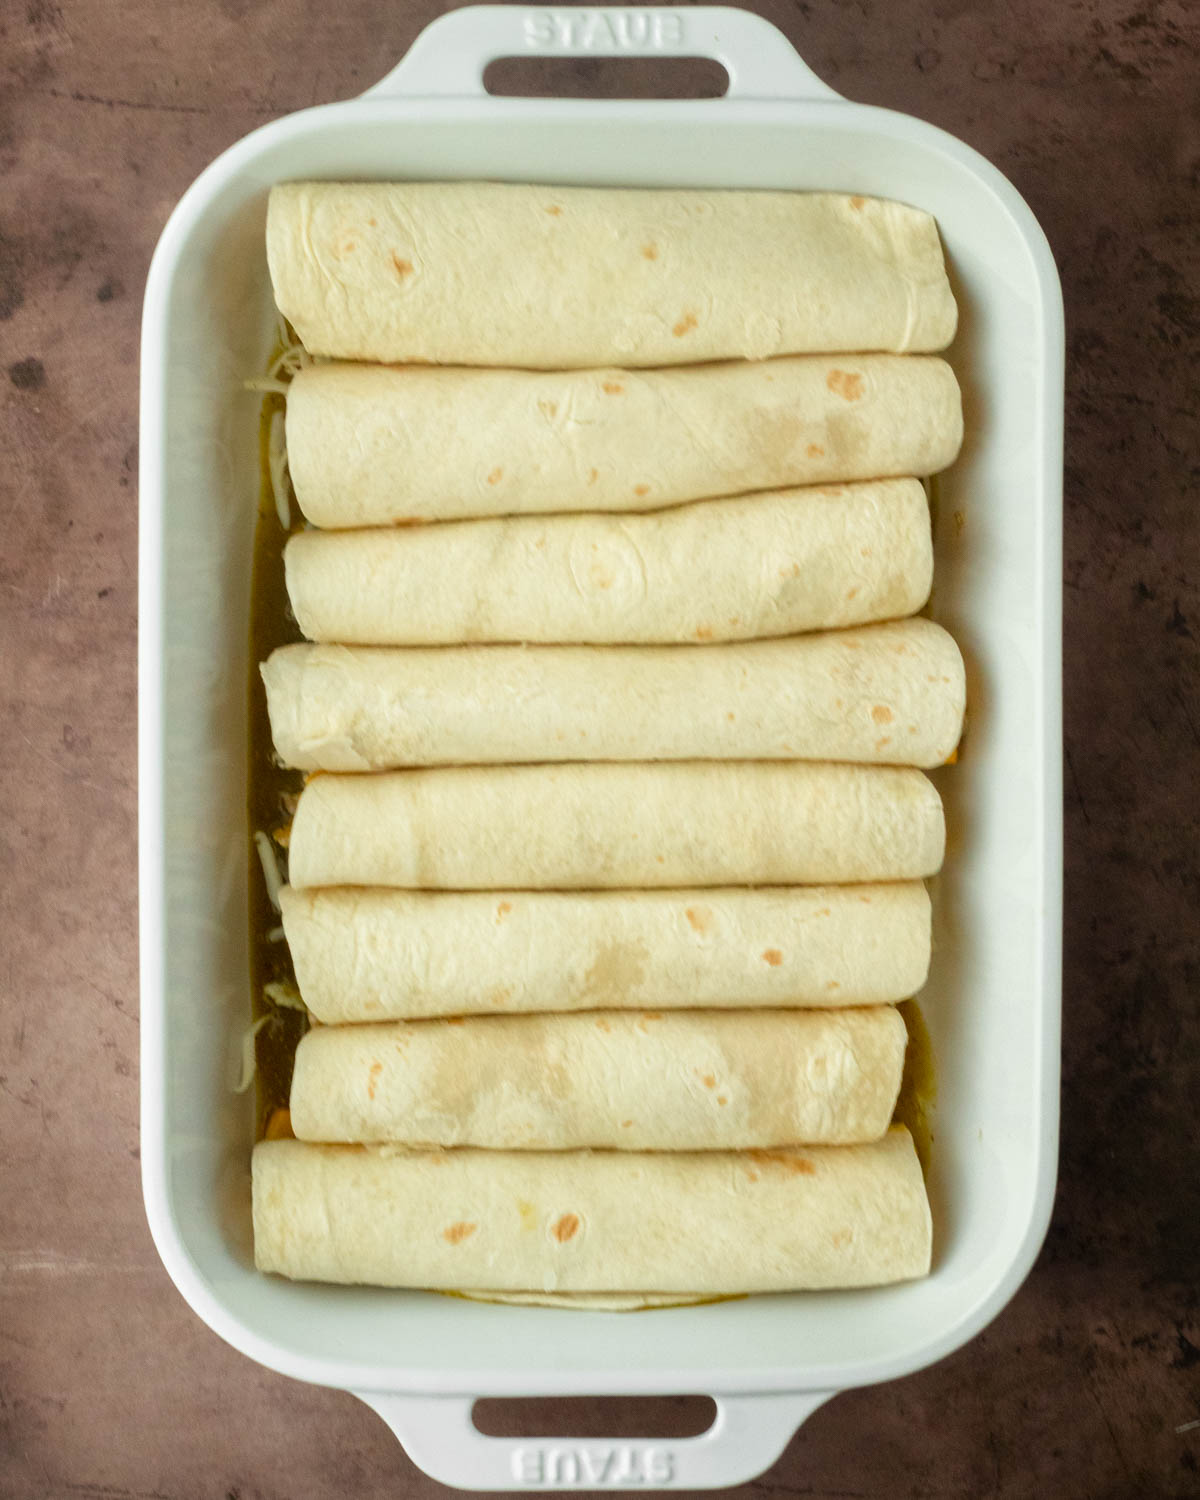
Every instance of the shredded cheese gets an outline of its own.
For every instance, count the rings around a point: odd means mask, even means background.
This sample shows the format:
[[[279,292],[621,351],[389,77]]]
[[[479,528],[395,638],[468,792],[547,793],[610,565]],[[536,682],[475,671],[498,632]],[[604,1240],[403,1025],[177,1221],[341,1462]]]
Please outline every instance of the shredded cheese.
[[[262,868],[268,897],[273,908],[277,912],[282,911],[279,894],[284,883],[280,870],[277,855],[269,837],[265,832],[259,830],[254,833],[254,841]]]
[[[240,1069],[237,1081],[234,1086],[234,1092],[240,1094],[245,1093],[249,1088],[256,1074],[256,1062],[255,1043],[257,1035],[271,1019],[270,1013],[263,1016],[246,1028],[241,1037],[241,1048]]]
[[[282,1008],[293,1009],[307,1013],[307,1008],[295,986],[286,982],[269,982],[264,987],[264,996],[270,1004]]]

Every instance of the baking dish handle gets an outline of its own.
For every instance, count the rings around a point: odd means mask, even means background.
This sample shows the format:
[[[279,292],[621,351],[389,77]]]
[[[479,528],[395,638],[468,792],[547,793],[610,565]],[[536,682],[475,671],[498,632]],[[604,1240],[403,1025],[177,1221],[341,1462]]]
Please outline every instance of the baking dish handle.
[[[578,1490],[696,1490],[728,1487],[754,1478],[775,1462],[800,1424],[835,1392],[713,1396],[717,1411],[712,1425],[701,1435],[684,1439],[584,1439],[496,1438],[483,1435],[472,1422],[474,1398],[358,1393],[388,1424],[412,1461],[428,1475],[449,1486],[477,1491]]]
[[[841,98],[809,69],[780,30],[753,12],[726,6],[552,9],[504,5],[480,5],[451,10],[424,28],[396,67],[361,97],[484,96],[483,73],[490,61],[511,56],[578,57],[706,57],[722,63],[729,76],[728,96],[744,99],[835,100]]]

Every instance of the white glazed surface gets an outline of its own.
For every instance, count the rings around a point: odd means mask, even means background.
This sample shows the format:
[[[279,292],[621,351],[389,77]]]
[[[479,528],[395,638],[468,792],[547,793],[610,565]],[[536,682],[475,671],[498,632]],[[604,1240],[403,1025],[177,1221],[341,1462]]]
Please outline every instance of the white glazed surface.
[[[1011,186],[968,147],[912,118],[837,100],[765,21],[736,10],[557,12],[494,7],[452,13],[426,30],[397,69],[360,100],[292,115],[249,136],[212,165],[184,197],[163,234],[147,284],[142,351],[140,623],[142,1175],[151,1229],[169,1272],[200,1317],[245,1354],[294,1377],[366,1393],[424,1468],[447,1481],[483,1488],[630,1486],[632,1469],[554,1460],[551,1446],[481,1438],[468,1420],[473,1396],[708,1391],[726,1397],[708,1434],[670,1445],[625,1444],[646,1488],[695,1488],[738,1482],[770,1464],[800,1420],[832,1391],[903,1375],[952,1351],[994,1317],[1024,1279],[1044,1234],[1053,1197],[1057,1136],[1061,881],[1060,670],[1062,315],[1057,276],[1041,231]],[[963,387],[967,438],[959,461],[939,482],[933,615],[956,635],[968,664],[969,723],[960,765],[937,774],[950,828],[946,874],[935,884],[935,964],[922,999],[939,1075],[930,1191],[935,1221],[934,1274],[921,1282],[873,1291],[761,1298],[626,1316],[478,1305],[428,1294],[286,1284],[253,1271],[247,1175],[254,1111],[229,1085],[247,1015],[245,755],[248,591],[257,487],[257,401],[240,384],[263,365],[273,311],[262,244],[266,193],[273,181],[297,178],[479,178],[611,185],[823,189],[898,197],[937,216],[961,308],[960,332],[949,354]],[[491,99],[478,82],[487,60],[515,52],[614,52],[718,56],[732,76],[726,99],[661,103]]]

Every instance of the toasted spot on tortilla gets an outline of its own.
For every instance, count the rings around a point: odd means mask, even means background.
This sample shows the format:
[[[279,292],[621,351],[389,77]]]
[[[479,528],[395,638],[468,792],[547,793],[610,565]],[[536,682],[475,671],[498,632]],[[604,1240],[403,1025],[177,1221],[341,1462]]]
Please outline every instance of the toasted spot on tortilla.
[[[476,1232],[478,1227],[477,1223],[464,1221],[457,1221],[446,1228],[443,1232],[444,1239],[451,1244],[459,1244]]]
[[[872,898],[861,894],[858,898],[862,904],[871,904]]]
[[[878,704],[873,706],[871,713],[873,721],[878,724],[886,724],[893,721],[894,716],[891,710],[885,705]]]
[[[634,486],[634,493],[639,496],[644,496],[649,493],[650,486],[645,484],[639,484]]]
[[[646,259],[652,261],[658,259],[658,249],[652,242],[643,246],[641,252],[642,256]]]
[[[726,713],[726,718],[728,722],[735,722],[735,714],[731,711]]]
[[[854,402],[861,398],[863,390],[863,379],[861,374],[835,369],[829,372],[826,381],[827,386],[830,391],[840,395],[848,402]]]
[[[703,1075],[701,1080],[704,1086],[709,1089],[714,1089],[716,1086],[716,1076],[710,1073]]]
[[[591,468],[589,473],[588,484],[593,484],[596,482],[599,476],[599,471],[595,468]]]
[[[371,1065],[368,1078],[367,1090],[369,1099],[374,1100],[376,1093],[377,1082],[383,1070],[383,1064],[377,1060]]]
[[[823,447],[814,443],[807,444],[806,452],[809,457],[814,458],[824,456],[825,451]]]
[[[858,195],[854,195],[849,199],[850,207],[856,211],[860,211],[866,206],[866,199]]]
[[[774,948],[769,948],[764,950],[761,956],[766,963],[773,967],[781,965],[783,961],[783,956],[781,950]]]
[[[374,217],[370,217],[368,221],[369,227],[373,228],[377,227],[377,221]]]
[[[487,477],[487,484],[492,485],[497,484],[503,476],[503,467],[497,467],[490,472]]]
[[[605,1033],[611,1033],[612,1028],[608,1021],[602,1017],[596,1019],[595,1025],[597,1029]]]
[[[827,917],[831,915],[831,909],[827,907],[818,910],[815,915],[819,917],[823,916]]]
[[[840,982],[831,979],[826,985],[826,989],[829,991],[840,989]]]
[[[690,926],[697,932],[703,934],[711,930],[713,923],[713,913],[711,909],[706,907],[689,907],[684,910],[686,918]]]
[[[632,1127],[634,1122],[630,1119],[631,1120],[625,1120],[621,1122],[621,1128],[628,1128]]]
[[[465,1018],[460,1016],[446,1018],[446,1024],[449,1026],[461,1026],[465,1024]]]
[[[728,1102],[727,1096],[723,1095],[717,1095],[717,1102],[718,1106],[725,1106]]]
[[[859,586],[856,585],[847,592],[846,596],[847,600],[853,600],[859,592]]]
[[[623,393],[625,389],[624,385],[616,381],[605,381],[602,385],[603,391],[608,394],[618,394]]]
[[[762,1150],[750,1150],[747,1155],[755,1162],[764,1165],[772,1164],[780,1166],[794,1175],[814,1175],[816,1170],[814,1164],[806,1158],[787,1153]]]
[[[891,736],[884,736],[876,741],[875,747],[877,751],[881,750],[891,743]]]
[[[580,1218],[574,1213],[569,1212],[561,1216],[552,1227],[552,1234],[559,1243],[565,1243],[576,1235],[581,1225]]]
[[[841,1248],[851,1243],[853,1236],[853,1231],[848,1227],[832,1232],[831,1241],[835,1248]]]
[[[674,325],[672,332],[675,337],[682,337],[698,325],[698,321],[695,314],[688,312]]]
[[[548,418],[552,418],[557,415],[558,407],[557,402],[547,399],[539,399],[537,405],[542,414]]]
[[[708,627],[698,627],[694,633],[697,640],[708,640],[712,638],[712,629]]]
[[[549,215],[555,217],[562,215],[562,208],[558,205],[552,204],[545,207],[545,212]]]
[[[398,277],[403,278],[412,273],[414,268],[411,262],[398,256],[395,252],[391,252],[391,261]]]
[[[506,900],[498,903],[497,908],[497,918],[502,919],[513,910],[512,903]]]

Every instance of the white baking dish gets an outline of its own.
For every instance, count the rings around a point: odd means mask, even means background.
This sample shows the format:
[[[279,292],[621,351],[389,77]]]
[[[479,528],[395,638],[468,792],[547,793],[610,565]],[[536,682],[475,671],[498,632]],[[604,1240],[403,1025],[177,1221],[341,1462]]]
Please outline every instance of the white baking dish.
[[[142,1156],[146,1210],[164,1264],[197,1314],[238,1349],[284,1374],[357,1392],[385,1417],[417,1464],[444,1481],[473,1488],[704,1487],[737,1483],[769,1465],[805,1416],[834,1392],[912,1372],[954,1350],[996,1315],[1027,1274],[1048,1223],[1055,1176],[1060,995],[1060,563],[1063,328],[1058,280],[1044,236],[1014,189],[972,150],[924,122],[840,100],[811,74],[774,27],[737,9],[542,11],[490,6],[451,13],[427,28],[398,68],[359,100],[305,111],[260,129],[213,163],[178,204],[154,256],[144,307],[141,428],[140,661]],[[958,637],[969,663],[970,723],[961,764],[940,776],[951,832],[948,868],[937,893],[936,963],[922,1002],[935,1047],[939,1085],[931,1190],[936,1230],[934,1273],[923,1282],[874,1291],[764,1298],[629,1316],[483,1306],[429,1294],[288,1284],[253,1272],[247,1195],[253,1109],[229,1090],[229,1058],[249,1014],[245,835],[247,608],[258,472],[255,400],[239,388],[267,351],[272,304],[263,250],[265,194],[273,181],[307,177],[537,180],[564,183],[837,189],[900,198],[937,215],[963,311],[952,358],[965,390],[967,440],[961,459],[939,484],[935,613]],[[470,1422],[478,1395],[665,1393],[712,1392],[720,1415],[703,1437],[677,1442],[574,1443],[485,1439]],[[731,75],[726,99],[608,103],[491,99],[479,81],[488,60],[516,53],[715,56]]]

